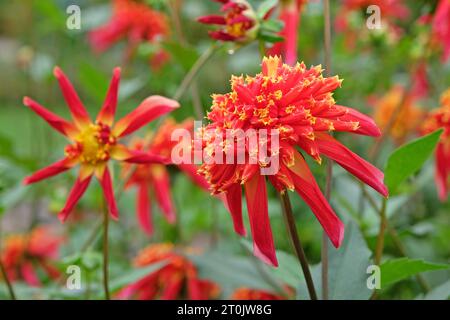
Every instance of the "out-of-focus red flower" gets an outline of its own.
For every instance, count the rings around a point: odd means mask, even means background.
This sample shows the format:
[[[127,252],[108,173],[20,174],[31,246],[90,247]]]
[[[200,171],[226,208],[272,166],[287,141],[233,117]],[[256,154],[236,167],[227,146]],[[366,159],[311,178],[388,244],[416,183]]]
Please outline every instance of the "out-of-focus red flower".
[[[416,65],[412,72],[412,87],[411,94],[416,98],[420,99],[428,96],[430,86],[428,81],[426,61],[422,60]]]
[[[212,299],[217,298],[220,293],[220,288],[213,282],[199,278],[197,272],[196,267],[184,256],[176,251],[174,245],[167,243],[151,245],[141,251],[134,261],[135,267],[143,267],[150,266],[157,263],[162,263],[162,267],[139,280],[127,286],[120,291],[117,296],[120,299],[154,300],[152,299],[171,300],[178,299],[201,300]]]
[[[450,56],[450,0],[440,0],[437,7],[436,11],[433,16],[431,21],[432,25],[432,38],[434,42],[435,42],[443,48],[442,61],[447,61]]]
[[[285,300],[285,298],[281,296],[274,293],[269,292],[269,291],[253,289],[245,288],[240,288],[236,290],[232,293],[231,299],[234,300]]]
[[[151,235],[153,231],[153,227],[151,219],[151,214],[150,191],[156,196],[157,203],[163,212],[167,220],[172,223],[176,220],[175,211],[170,190],[170,185],[169,172],[163,164],[143,164],[136,166],[127,182],[126,187],[137,186],[137,216],[141,227],[147,234]],[[176,141],[172,141],[171,136],[175,129],[183,129],[193,133],[193,119],[187,119],[182,123],[178,124],[172,119],[168,118],[161,126],[154,136],[150,138],[151,142],[144,151],[144,149],[148,143],[143,139],[134,139],[131,143],[130,149],[142,152],[147,152],[166,158],[170,158],[172,150],[179,143]],[[179,169],[189,176],[193,181],[203,189],[208,190],[208,184],[204,177],[197,173],[198,169],[196,165],[187,163],[177,164]],[[130,165],[124,165],[123,176],[129,176]],[[187,148],[191,148],[190,144]]]
[[[36,172],[24,180],[24,184],[31,184],[56,175],[68,170],[79,164],[80,168],[79,175],[64,207],[59,214],[60,221],[64,222],[87,188],[94,174],[101,184],[110,214],[114,219],[118,219],[118,210],[114,195],[111,176],[107,164],[110,159],[132,163],[166,163],[167,159],[149,152],[142,152],[134,150],[129,150],[125,145],[118,143],[120,139],[134,132],[151,121],[179,107],[178,102],[161,96],[151,96],[147,98],[135,109],[123,118],[114,123],[114,117],[116,112],[120,75],[120,68],[114,69],[113,76],[103,105],[95,121],[92,121],[88,113],[69,80],[57,66],[54,71],[55,78],[57,78],[73,119],[71,123],[51,112],[30,98],[24,97],[24,105],[31,109],[57,131],[66,137],[72,142],[65,149],[65,157],[53,164]]]
[[[284,41],[275,43],[273,47],[268,51],[270,55],[278,55],[283,56],[286,63],[290,65],[297,63],[297,46],[298,30],[300,23],[301,13],[305,4],[306,4],[307,0],[282,0],[280,4],[281,5],[279,19],[284,22],[284,27],[280,35],[284,37]]]
[[[435,152],[435,180],[440,200],[444,202],[447,198],[450,187],[449,174],[450,176],[450,89],[447,89],[441,96],[441,106],[430,113],[423,125],[422,130],[422,134],[428,134],[440,128],[444,129]]]
[[[63,243],[64,238],[55,234],[53,230],[49,227],[37,227],[29,235],[14,235],[8,236],[5,240],[2,252],[0,256],[5,267],[9,279],[13,281],[22,280],[33,286],[40,286],[42,282],[39,274],[41,270],[46,274],[48,278],[54,279],[58,277],[60,273],[55,264],[55,260],[58,256],[59,247]]]
[[[276,129],[279,133],[279,148],[271,150],[271,136],[266,137],[268,157],[278,157],[280,166],[276,174],[266,176],[278,191],[295,190],[311,208],[336,248],[341,244],[344,232],[344,226],[332,209],[320,190],[302,154],[297,147],[321,164],[321,155],[329,157],[358,178],[385,196],[389,193],[383,183],[383,173],[375,167],[352,152],[326,132],[333,131],[343,131],[372,136],[380,136],[380,131],[372,119],[353,109],[335,104],[332,94],[342,84],[338,77],[323,77],[321,66],[313,67],[309,69],[302,63],[292,67],[283,63],[279,57],[265,57],[262,62],[262,72],[253,77],[231,77],[231,93],[213,95],[213,103],[208,116],[210,123],[204,130],[204,151],[214,157],[229,153],[240,154],[243,150],[237,150],[236,144],[217,145],[217,136],[227,136],[227,129],[241,129],[245,132],[250,129]],[[245,139],[245,164],[232,164],[204,163],[199,171],[209,180],[212,191],[217,194],[224,193],[227,206],[232,215],[235,231],[241,235],[246,235],[242,218],[241,186],[244,186],[254,246],[254,253],[266,263],[277,265],[275,251],[268,213],[267,195],[265,177],[260,174],[260,168],[267,167],[268,162],[259,160],[256,165],[249,162],[251,154],[259,154],[249,144],[249,139]]]
[[[223,4],[221,8],[223,15],[211,15],[199,17],[198,22],[206,24],[212,24],[220,26],[219,30],[209,32],[210,37],[214,39],[223,41],[248,42],[256,38],[258,27],[258,22],[254,10],[248,2],[244,0],[214,0]]]
[[[104,51],[117,42],[125,38],[128,42],[129,50],[133,50],[140,42],[152,42],[158,40],[168,34],[169,30],[166,16],[161,12],[155,11],[147,5],[134,0],[113,0],[113,13],[111,19],[104,25],[92,31],[89,35],[90,42],[95,50],[99,52]]]
[[[420,124],[423,113],[420,107],[415,102],[415,96],[409,92],[405,92],[404,88],[400,86],[394,86],[390,91],[376,101],[374,103],[374,117],[375,121],[383,133],[392,137],[397,144],[401,144],[404,142],[408,135],[417,130]],[[390,128],[389,132],[384,132],[389,123],[390,124]],[[392,117],[395,117],[393,124],[392,122]]]

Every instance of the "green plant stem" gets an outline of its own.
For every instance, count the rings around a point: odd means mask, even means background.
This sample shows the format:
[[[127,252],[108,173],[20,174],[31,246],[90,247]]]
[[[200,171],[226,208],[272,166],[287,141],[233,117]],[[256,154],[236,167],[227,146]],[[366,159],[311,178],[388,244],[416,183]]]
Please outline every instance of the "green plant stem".
[[[387,199],[383,198],[381,209],[379,211],[380,218],[380,222],[379,231],[376,244],[375,255],[375,263],[376,265],[380,265],[383,253],[384,247],[384,241],[385,233],[387,225],[387,218],[386,213]]]
[[[325,68],[325,72],[326,76],[331,76],[331,28],[330,5],[329,0],[324,0],[323,4],[324,8],[324,34]],[[328,300],[329,291],[328,280],[329,258],[328,250],[329,246],[329,240],[327,234],[323,230],[322,237],[322,247],[321,254],[322,266],[321,270],[322,286],[322,300]],[[332,176],[333,161],[330,158],[327,163],[326,185],[325,196],[328,202],[331,196]]]
[[[108,240],[109,218],[109,214],[106,203],[104,203],[103,206],[103,214],[104,218],[103,225],[103,277],[103,285],[104,289],[105,297],[106,300],[110,300],[109,283],[109,251]]]
[[[287,191],[279,193],[284,219],[286,224],[293,248],[300,264],[307,286],[309,294],[311,300],[317,300],[317,295],[315,289],[308,262],[299,238],[295,224],[295,220],[292,211],[291,205]]]
[[[193,81],[200,70],[205,64],[212,56],[215,52],[218,46],[214,43],[199,57],[190,70],[186,75],[182,81],[176,92],[173,97],[174,100],[178,100],[182,97]]]
[[[6,270],[2,261],[0,257],[0,271],[3,279],[4,279],[6,286],[8,290],[9,295],[11,299],[12,300],[16,300],[16,296],[12,285],[8,277]]]
[[[262,40],[260,40],[258,46],[259,44],[258,49],[259,47],[259,52],[261,59],[264,57],[265,57],[266,51],[265,42]]]

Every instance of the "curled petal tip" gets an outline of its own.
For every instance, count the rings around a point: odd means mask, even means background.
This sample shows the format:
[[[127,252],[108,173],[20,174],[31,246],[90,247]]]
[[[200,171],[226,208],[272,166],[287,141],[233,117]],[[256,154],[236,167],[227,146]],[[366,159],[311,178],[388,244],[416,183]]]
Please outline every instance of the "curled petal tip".
[[[30,98],[28,96],[24,96],[22,101],[25,106],[29,106],[30,102]]]
[[[53,70],[53,73],[55,77],[59,77],[62,71],[60,67],[59,66],[55,66]]]

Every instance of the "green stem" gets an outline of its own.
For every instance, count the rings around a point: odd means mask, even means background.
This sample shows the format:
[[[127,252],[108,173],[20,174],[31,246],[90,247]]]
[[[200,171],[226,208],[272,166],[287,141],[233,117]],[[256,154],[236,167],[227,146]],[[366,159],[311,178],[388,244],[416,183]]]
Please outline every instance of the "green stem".
[[[109,283],[109,253],[108,240],[109,218],[109,213],[106,205],[104,202],[103,209],[103,213],[104,217],[103,226],[104,227],[103,234],[103,285],[104,289],[105,297],[106,300],[110,300]]]
[[[8,277],[6,270],[2,261],[0,257],[0,271],[3,278],[6,284],[7,289],[10,296],[11,300],[16,300],[16,296],[12,285]]]
[[[200,70],[205,64],[212,56],[215,51],[216,51],[217,45],[214,43],[199,57],[190,70],[186,75],[182,81],[176,92],[173,97],[174,100],[178,100],[182,97],[193,81]]]
[[[308,262],[299,238],[295,224],[295,220],[292,211],[291,205],[287,191],[279,193],[283,212],[284,218],[293,247],[296,255],[299,261],[307,286],[309,294],[311,300],[317,300],[317,295],[315,289]]]
[[[380,214],[380,224],[379,231],[376,244],[375,255],[375,263],[376,265],[380,265],[383,253],[384,247],[384,241],[385,233],[387,225],[387,221],[386,210],[387,202],[386,198],[383,198],[382,206],[379,212]]]

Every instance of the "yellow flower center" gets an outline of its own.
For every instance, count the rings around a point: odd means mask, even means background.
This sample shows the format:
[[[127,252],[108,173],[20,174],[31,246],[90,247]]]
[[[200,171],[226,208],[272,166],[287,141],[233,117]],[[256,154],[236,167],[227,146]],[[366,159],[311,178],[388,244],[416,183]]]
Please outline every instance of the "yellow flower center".
[[[67,146],[65,151],[67,156],[70,158],[78,158],[80,162],[87,164],[95,165],[109,160],[111,148],[116,144],[116,138],[111,133],[111,128],[108,126],[101,123],[94,124],[91,124],[82,131],[79,134],[76,138],[74,144]]]

